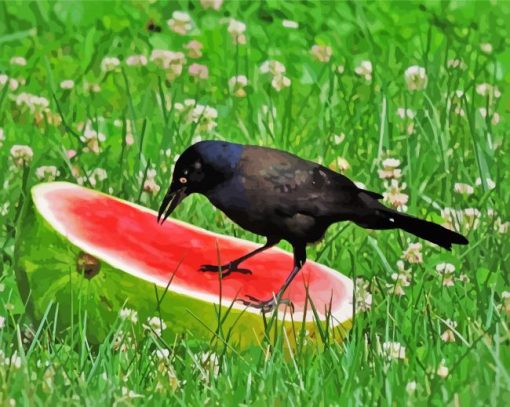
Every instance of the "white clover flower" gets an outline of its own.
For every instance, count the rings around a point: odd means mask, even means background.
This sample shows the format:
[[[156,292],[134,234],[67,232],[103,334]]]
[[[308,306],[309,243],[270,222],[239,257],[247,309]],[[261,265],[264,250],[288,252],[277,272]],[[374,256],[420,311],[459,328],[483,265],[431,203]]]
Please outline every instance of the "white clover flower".
[[[238,75],[233,77],[229,79],[228,83],[230,91],[234,96],[239,97],[245,97],[246,95],[246,91],[245,89],[248,84],[248,80],[246,76],[242,75]]]
[[[281,62],[274,60],[266,60],[260,67],[260,72],[264,74],[269,73],[274,76],[277,76],[282,74],[286,72],[286,68],[285,67]]]
[[[29,146],[25,145],[13,145],[10,150],[11,157],[14,163],[17,167],[21,167],[31,162],[33,155],[33,151]]]
[[[9,88],[11,91],[15,91],[18,87],[19,86],[19,82],[15,79],[14,78],[10,78],[6,75],[4,74],[0,74],[0,89],[3,87],[8,84]],[[24,79],[21,80],[22,84],[26,83]]]
[[[143,188],[144,192],[146,192],[150,194],[156,194],[158,191],[159,193],[160,188],[159,183],[158,185],[154,178],[147,178],[144,182]]]
[[[87,177],[80,177],[78,171],[73,170],[73,174],[76,178],[77,179],[77,183],[83,186],[88,179],[89,184],[94,187],[96,186],[98,182],[101,182],[107,179],[107,171],[101,168],[97,168],[95,169],[89,173]]]
[[[132,341],[131,336],[127,335],[123,332],[119,332],[115,334],[113,338],[112,347],[114,351],[126,352],[131,346],[132,348]]]
[[[417,387],[417,385],[416,381],[411,381],[407,383],[406,388],[406,392],[411,395],[412,394],[416,391]]]
[[[183,103],[177,102],[174,104],[174,108],[176,112],[183,115],[191,112],[192,108],[194,108],[197,104],[196,100],[188,98],[189,99],[185,99]],[[191,118],[189,116],[187,121],[191,122]]]
[[[86,145],[83,151],[88,152],[92,152],[99,155],[100,149],[100,143],[106,141],[106,136],[102,133],[87,127],[82,136],[80,136],[80,140]]]
[[[393,158],[388,158],[382,161],[383,169],[378,171],[379,177],[382,179],[397,179],[401,177],[401,171],[398,167],[401,165],[400,160]]]
[[[159,360],[167,360],[170,354],[169,350],[167,349],[156,349],[154,353]]]
[[[188,72],[191,77],[194,77],[200,79],[207,79],[209,75],[208,67],[204,65],[193,63],[193,64],[189,66]]]
[[[27,62],[25,58],[20,56],[15,56],[10,59],[10,63],[11,65],[26,66],[27,64]]]
[[[22,92],[17,96],[15,101],[18,106],[24,106],[28,107],[31,112],[34,113],[39,112],[39,113],[43,112],[47,112],[49,107],[49,101],[44,97],[34,95],[26,92]]]
[[[399,167],[401,163],[400,160],[391,157],[386,159],[382,162],[384,168],[397,168]]]
[[[96,168],[92,171],[91,175],[100,182],[105,181],[107,178],[107,172],[105,169],[101,168]]]
[[[201,135],[199,134],[197,134],[192,137],[192,142],[190,143],[195,144],[203,140]]]
[[[509,232],[510,230],[510,221],[503,222],[503,220],[502,219],[498,217],[495,222],[494,225],[494,229],[497,233],[501,234],[505,234]]]
[[[183,103],[175,103],[174,106],[175,111],[182,117],[186,123],[194,123],[198,124],[197,128],[197,136],[204,132],[208,132],[213,130],[217,126],[216,119],[218,116],[217,110],[209,106],[199,104],[193,99],[185,99]]]
[[[442,378],[446,378],[447,377],[449,373],[449,369],[445,366],[445,362],[446,361],[442,360],[436,372],[437,375]]]
[[[463,212],[456,210],[452,208],[445,208],[441,210],[441,217],[443,218],[444,222],[442,225],[447,228],[454,231],[459,229],[463,219]]]
[[[274,76],[271,82],[272,87],[278,92],[279,92],[283,89],[291,86],[291,79],[283,75],[277,75],[275,76]]]
[[[419,91],[425,89],[427,85],[428,79],[425,68],[416,65],[411,67],[407,68],[404,74],[405,79],[407,86],[410,91]]]
[[[262,115],[267,116],[277,117],[277,111],[275,107],[273,106],[270,110],[269,106],[264,104],[264,105],[261,106]]]
[[[491,116],[491,122],[493,125],[497,125],[500,121],[500,117],[499,113],[495,112],[491,114],[485,107],[481,107],[480,109],[479,107],[479,112],[482,118],[486,119],[488,115]]]
[[[147,175],[146,173],[147,178],[155,178],[157,175],[157,171],[153,168],[151,168],[147,170]]]
[[[131,66],[143,66],[147,65],[148,61],[146,56],[144,55],[131,55],[126,58],[126,65]]]
[[[283,20],[282,21],[282,25],[284,28],[293,29],[298,29],[299,27],[299,23],[295,21],[291,20],[287,20],[285,19]]]
[[[372,76],[373,68],[371,61],[367,60],[362,60],[359,64],[355,69],[355,73],[360,76],[362,76],[365,80],[370,81],[372,80]]]
[[[334,134],[333,137],[333,142],[338,145],[339,144],[341,144],[345,139],[345,133],[341,133],[339,134]]]
[[[203,132],[209,132],[213,130],[217,125],[215,119],[218,117],[217,110],[211,107],[199,104],[198,104],[190,111],[190,120],[195,123],[198,123],[197,131],[200,133]]]
[[[337,170],[341,172],[344,172],[350,169],[350,165],[348,161],[343,157],[338,156],[332,163],[331,163],[329,167],[334,170]]]
[[[400,184],[397,179],[391,179],[389,184],[386,180],[385,183],[386,190],[383,194],[384,200],[390,204],[393,207],[400,211],[404,212],[408,209],[406,205],[409,199],[408,195],[403,192],[407,187],[406,183]]]
[[[64,80],[60,82],[60,88],[65,90],[69,90],[73,88],[74,86],[74,81],[70,79],[66,80]]]
[[[9,81],[9,88],[12,92],[13,91],[17,90],[19,83],[24,84],[25,82],[25,80],[23,79],[18,82],[19,81],[13,78],[10,78]]]
[[[455,267],[453,264],[449,263],[440,263],[436,265],[436,272],[441,276],[442,280],[442,285],[448,287],[454,286],[454,279]]]
[[[491,43],[481,43],[480,46],[481,51],[485,53],[486,54],[491,54],[493,51],[493,47]]]
[[[244,33],[245,33],[246,29],[246,25],[242,22],[234,19],[230,19],[229,24],[227,30],[231,37],[234,44],[245,44],[246,42],[246,37]]]
[[[509,315],[510,315],[510,291],[503,291],[501,294],[501,302],[498,306],[498,309],[504,312]]]
[[[399,271],[398,273],[393,273],[390,278],[395,282],[386,284],[386,287],[390,290],[388,290],[390,294],[401,296],[405,295],[404,288],[409,286],[412,279],[411,270],[405,268],[405,265],[403,261],[399,260],[397,263],[397,267]]]
[[[124,320],[128,320],[133,323],[137,323],[138,319],[138,315],[136,311],[128,308],[122,308],[119,312],[119,314],[120,318]]]
[[[355,288],[356,306],[356,312],[363,312],[371,310],[372,300],[372,294],[368,290],[369,283],[362,278],[356,278]]]
[[[99,93],[101,90],[101,86],[98,84],[94,83],[90,83],[86,81],[83,83],[83,87],[85,91],[93,93]]]
[[[9,363],[10,366],[16,369],[19,369],[21,366],[22,360],[21,362],[21,357],[18,356],[16,352],[11,356]]]
[[[317,45],[317,44],[312,46],[311,51],[310,51],[314,59],[315,59],[320,62],[326,63],[329,62],[333,52],[331,47],[326,45]]]
[[[167,21],[169,28],[174,32],[180,35],[185,35],[192,30],[192,21],[190,15],[185,12],[181,11],[174,11],[172,14],[172,18]]]
[[[162,331],[164,331],[167,327],[164,321],[162,320],[158,317],[147,318],[147,325],[144,324],[143,326],[145,329],[155,333],[157,336],[161,336]]]
[[[455,334],[452,329],[455,329],[457,326],[457,322],[448,319],[444,322],[447,327],[447,328],[441,335],[441,337],[442,341],[447,343],[456,341],[455,336]]]
[[[105,72],[108,72],[113,71],[120,66],[120,61],[118,58],[114,57],[104,57],[101,63],[101,70]]]
[[[471,185],[464,183],[455,183],[454,186],[454,191],[458,193],[467,195],[471,195],[474,193],[474,189]]]
[[[202,367],[200,374],[200,380],[207,382],[209,379],[209,374],[214,375],[212,376],[217,377],[219,370],[219,358],[217,354],[212,352],[202,352],[195,355],[194,358],[197,364]]]
[[[212,8],[213,9],[216,11],[218,11],[221,7],[223,3],[223,0],[200,0],[200,2],[203,8],[206,9]]]
[[[55,369],[50,364],[46,369],[43,375],[42,386],[43,391],[47,393],[51,392],[53,388],[54,383]]]
[[[404,287],[408,286],[409,284],[406,279],[401,278],[399,274],[397,273],[392,273],[391,278],[394,282],[395,283],[389,283],[385,285],[388,289],[388,293],[394,295],[400,296],[404,296],[405,294]]]
[[[399,343],[397,342],[384,342],[382,345],[382,352],[383,356],[389,360],[394,359],[405,359],[406,348]]]
[[[143,398],[144,396],[140,394],[138,394],[124,386],[121,389],[121,394],[123,398],[128,399]]]
[[[184,47],[188,50],[188,57],[193,58],[198,58],[202,57],[202,53],[203,45],[202,43],[196,40],[191,40],[191,41],[187,43]]]
[[[464,222],[463,222],[465,226],[469,229],[477,229],[480,223],[481,213],[477,208],[466,208],[463,212],[464,217],[463,218]]]
[[[1,349],[0,351],[0,366],[4,365],[5,366],[9,366],[12,368],[19,369],[21,366],[21,359],[18,355],[16,350],[10,358],[5,356],[5,355]]]
[[[415,264],[422,263],[423,261],[422,252],[421,254],[422,244],[420,243],[411,243],[408,247],[403,253],[401,258],[402,258],[410,263]]]
[[[167,50],[156,49],[151,52],[150,61],[161,68],[166,69],[167,79],[172,80],[181,75],[186,59],[185,60],[185,55],[181,52],[175,52]]]
[[[464,90],[458,89],[454,92],[455,97],[458,97],[456,98],[461,99],[465,94]],[[467,98],[467,95],[466,96]]]
[[[59,170],[54,166],[41,166],[36,169],[35,175],[39,180],[54,181],[60,174]]]
[[[9,77],[5,74],[0,74],[0,88],[6,85],[9,81]]]
[[[477,84],[475,89],[476,89],[477,94],[478,94],[485,97],[489,97],[490,101],[493,98],[498,98],[501,96],[501,92],[497,86],[489,84],[490,83],[480,83],[482,84]]]
[[[407,118],[412,119],[416,116],[416,112],[410,109],[406,109],[401,107],[397,109],[397,116],[403,119]]]
[[[457,105],[456,105],[454,109],[454,113],[461,117],[463,117],[465,116],[465,112],[463,108],[461,106]]]
[[[175,52],[170,50],[154,49],[151,53],[150,57],[150,61],[156,65],[162,68],[167,69],[172,65],[183,65],[185,62],[185,55],[181,52]]]
[[[447,66],[448,68],[464,70],[467,68],[466,64],[460,59],[451,59],[447,61]]]

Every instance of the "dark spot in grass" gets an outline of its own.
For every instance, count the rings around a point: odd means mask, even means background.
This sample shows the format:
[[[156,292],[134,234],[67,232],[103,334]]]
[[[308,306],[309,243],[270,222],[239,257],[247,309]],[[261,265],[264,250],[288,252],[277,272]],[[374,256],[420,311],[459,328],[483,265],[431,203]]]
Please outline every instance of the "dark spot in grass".
[[[150,32],[155,32],[159,33],[162,30],[160,25],[155,24],[153,20],[151,20],[153,19],[149,20],[146,26],[147,30]]]
[[[81,274],[86,278],[90,280],[98,274],[100,270],[100,261],[96,258],[90,254],[83,252],[79,252],[77,259],[77,271]]]

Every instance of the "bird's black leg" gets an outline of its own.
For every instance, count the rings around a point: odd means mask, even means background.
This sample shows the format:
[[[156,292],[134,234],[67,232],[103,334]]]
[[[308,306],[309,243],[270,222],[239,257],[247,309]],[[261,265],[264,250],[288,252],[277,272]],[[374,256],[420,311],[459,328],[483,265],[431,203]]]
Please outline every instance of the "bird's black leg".
[[[245,296],[250,300],[239,299],[239,301],[248,306],[261,309],[262,312],[269,312],[276,306],[282,304],[286,304],[291,306],[292,311],[295,309],[291,301],[287,299],[281,299],[285,291],[306,262],[306,243],[299,243],[297,244],[293,244],[294,252],[294,267],[275,297],[267,300],[261,300],[255,297],[248,295]]]
[[[244,274],[251,274],[251,270],[244,268],[239,268],[239,265],[247,259],[252,257],[261,252],[266,250],[275,245],[281,240],[277,238],[268,237],[265,245],[247,254],[224,265],[219,266],[217,265],[202,265],[199,270],[203,272],[221,272],[222,278],[227,276],[233,272],[238,272]]]

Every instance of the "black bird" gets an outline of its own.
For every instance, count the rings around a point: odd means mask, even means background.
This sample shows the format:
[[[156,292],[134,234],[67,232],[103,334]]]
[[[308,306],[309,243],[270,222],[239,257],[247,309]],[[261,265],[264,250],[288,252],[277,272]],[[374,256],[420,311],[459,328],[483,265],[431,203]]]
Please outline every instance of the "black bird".
[[[246,269],[238,268],[243,261],[275,245],[281,240],[286,240],[293,246],[294,258],[293,269],[274,298],[263,300],[248,296],[249,300],[239,299],[246,304],[269,312],[277,303],[289,302],[281,299],[284,292],[306,261],[306,245],[320,240],[331,224],[342,221],[351,221],[362,227],[370,229],[402,229],[451,251],[452,244],[468,244],[467,239],[463,236],[434,223],[416,218],[389,208],[380,203],[382,195],[358,188],[350,179],[323,166],[276,149],[218,141],[201,141],[187,148],[176,163],[171,184],[159,209],[158,219],[162,224],[184,198],[193,193],[203,194],[229,218],[243,228],[268,239],[266,244],[252,252],[221,266],[213,265],[203,265],[200,270],[222,272],[222,277],[234,272],[251,273]]]

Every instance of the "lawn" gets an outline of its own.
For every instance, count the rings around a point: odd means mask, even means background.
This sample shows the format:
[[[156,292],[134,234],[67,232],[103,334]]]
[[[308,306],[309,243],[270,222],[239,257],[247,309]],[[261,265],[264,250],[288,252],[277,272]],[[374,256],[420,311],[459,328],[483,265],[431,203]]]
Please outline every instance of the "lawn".
[[[0,232],[0,405],[7,405],[415,405],[510,406],[510,196],[509,169],[510,8],[506,2],[306,2],[204,1],[0,2]],[[78,325],[60,333],[51,309],[42,324],[29,320],[14,275],[16,226],[31,187],[39,182],[57,180],[75,182],[157,210],[167,188],[176,158],[188,145],[202,139],[220,139],[284,149],[337,170],[371,190],[385,194],[385,204],[463,232],[471,243],[448,252],[400,231],[369,231],[348,223],[333,225],[322,242],[308,249],[308,258],[326,264],[356,281],[356,315],[353,328],[343,344],[328,343],[318,350],[306,347],[289,355],[282,342],[243,350],[218,349],[182,336],[165,343],[152,333],[137,339],[130,334],[144,323],[133,312],[123,312],[105,343],[93,347]],[[261,242],[260,238],[238,228],[204,198],[192,196],[172,216],[213,231]]]

